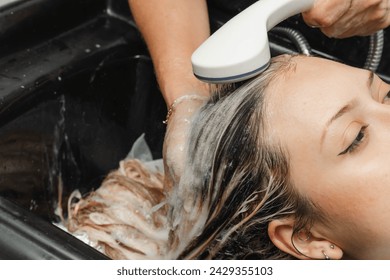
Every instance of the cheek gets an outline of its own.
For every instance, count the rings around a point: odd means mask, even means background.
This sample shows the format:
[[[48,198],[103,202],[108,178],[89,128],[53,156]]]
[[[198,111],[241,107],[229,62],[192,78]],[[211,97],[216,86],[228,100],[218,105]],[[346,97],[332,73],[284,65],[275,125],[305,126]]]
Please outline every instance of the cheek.
[[[301,155],[294,159],[295,164],[291,165],[290,174],[294,185],[301,194],[307,197],[329,217],[336,223],[342,224],[346,222],[350,224],[351,227],[359,221],[370,217],[368,209],[378,200],[378,195],[381,191],[384,180],[378,180],[375,172],[370,168],[358,170],[355,165],[347,166],[336,166],[332,164],[327,164],[325,160],[321,160],[309,159],[308,156]]]
[[[390,203],[386,203],[390,197],[389,176],[385,173],[380,172],[378,169],[364,168],[361,166],[342,172],[341,168],[333,172],[329,169],[327,173],[324,169],[321,175],[317,175],[316,180],[312,182],[312,186],[307,193],[314,203],[323,209],[332,216],[339,218],[358,220],[359,219],[370,219],[373,214],[381,214],[375,212],[385,208],[390,210]]]
[[[329,181],[324,185],[319,178],[316,185],[307,194],[313,203],[326,212],[328,216],[334,219],[342,221],[345,220],[356,220],[357,217],[361,217],[362,213],[362,206],[369,204],[373,199],[365,195],[360,186],[354,185],[349,183],[347,184],[342,184],[345,182],[331,182]]]
[[[338,184],[323,186],[322,191],[313,191],[310,195],[310,199],[323,210],[330,224],[326,224],[326,231],[329,237],[349,254],[359,256],[364,252],[368,252],[374,248],[388,248],[390,240],[390,205],[389,201],[390,195],[387,178],[376,179],[360,176],[351,182],[339,182]]]
[[[390,178],[387,166],[383,166],[379,164],[380,160],[375,163],[366,162],[359,165],[353,164],[349,169],[345,166],[333,170],[329,169],[317,177],[317,180],[312,182],[312,187],[307,190],[307,194],[312,201],[325,212],[334,226],[332,229],[332,234],[345,243],[351,246],[357,242],[367,242],[375,238],[379,240],[387,236],[390,229]]]
[[[390,213],[390,153],[383,151],[379,153],[371,149],[338,161],[332,161],[325,158],[316,157],[307,153],[295,154],[290,160],[290,175],[294,184],[300,193],[310,198],[315,204],[319,206],[327,212],[338,217],[351,218],[356,216],[363,217],[371,215],[381,215],[383,210]]]

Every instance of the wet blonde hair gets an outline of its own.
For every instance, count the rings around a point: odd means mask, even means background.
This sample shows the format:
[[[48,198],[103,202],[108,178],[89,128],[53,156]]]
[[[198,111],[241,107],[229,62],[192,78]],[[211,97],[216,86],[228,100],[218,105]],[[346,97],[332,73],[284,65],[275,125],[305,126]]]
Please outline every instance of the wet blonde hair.
[[[270,140],[267,107],[267,96],[272,95],[272,84],[282,82],[283,77],[294,70],[294,63],[290,56],[283,56],[273,59],[268,69],[259,76],[235,89],[231,86],[215,92],[209,102],[202,107],[193,121],[191,133],[188,142],[187,162],[179,183],[171,192],[167,192],[163,185],[163,174],[150,172],[139,162],[135,160],[122,161],[119,168],[108,175],[100,188],[84,197],[76,193],[77,202],[68,204],[69,216],[64,223],[71,233],[86,232],[90,240],[104,253],[114,259],[210,259],[289,259],[293,257],[276,248],[268,236],[268,223],[273,220],[291,216],[295,218],[294,232],[310,228],[314,221],[325,221],[325,215],[309,199],[297,192],[289,177],[289,163],[288,154],[281,145]]]
[[[290,56],[283,56],[273,59],[268,69],[262,74],[234,90],[230,89],[215,93],[207,104],[202,108],[194,121],[188,145],[188,161],[180,182],[171,198],[170,220],[172,225],[170,242],[171,258],[194,259],[243,259],[247,258],[270,259],[290,259],[291,257],[274,246],[268,235],[268,223],[273,220],[294,215],[296,222],[294,229],[295,233],[304,228],[309,228],[313,221],[323,218],[322,212],[305,197],[297,192],[289,179],[289,169],[288,154],[278,143],[271,143],[268,139],[269,128],[267,124],[267,101],[266,96],[272,94],[271,83],[277,83],[290,71],[294,71],[294,63]]]

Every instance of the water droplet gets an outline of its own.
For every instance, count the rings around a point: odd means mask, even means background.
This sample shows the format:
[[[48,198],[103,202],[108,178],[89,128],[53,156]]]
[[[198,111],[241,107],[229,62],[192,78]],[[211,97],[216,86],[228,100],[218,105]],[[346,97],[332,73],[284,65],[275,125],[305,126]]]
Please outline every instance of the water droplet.
[[[89,48],[85,49],[86,54],[87,53],[90,53],[91,51],[91,49],[87,49]]]
[[[36,209],[38,205],[37,206],[37,202],[33,199],[30,201],[30,205],[29,210],[31,211]]]
[[[57,77],[58,81],[62,81],[62,78],[63,77],[59,76]]]
[[[99,44],[95,44],[95,45],[96,48],[100,48],[102,46]]]

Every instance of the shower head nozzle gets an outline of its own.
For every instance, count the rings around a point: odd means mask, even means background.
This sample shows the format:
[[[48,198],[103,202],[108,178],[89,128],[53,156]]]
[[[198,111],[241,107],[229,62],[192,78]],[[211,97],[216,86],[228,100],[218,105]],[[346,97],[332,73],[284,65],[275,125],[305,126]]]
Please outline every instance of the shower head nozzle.
[[[279,23],[289,17],[307,10],[311,8],[315,0],[260,0],[255,3],[231,19],[207,39],[193,54],[191,59],[194,73],[196,77],[203,81],[210,83],[225,83],[241,81],[248,79],[262,72],[268,67],[271,57],[267,33],[272,28]]]

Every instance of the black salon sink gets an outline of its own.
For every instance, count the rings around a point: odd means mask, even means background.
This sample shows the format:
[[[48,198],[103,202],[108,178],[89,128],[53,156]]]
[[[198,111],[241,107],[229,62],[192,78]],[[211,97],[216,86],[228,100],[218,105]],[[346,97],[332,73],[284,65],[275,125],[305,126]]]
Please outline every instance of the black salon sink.
[[[130,15],[126,0],[22,0],[0,8],[0,223],[0,259],[105,259],[105,256],[53,225],[58,219],[54,212],[58,202],[58,187],[63,186],[63,207],[72,190],[78,189],[84,193],[97,188],[106,174],[118,166],[118,162],[126,156],[135,140],[143,133],[155,159],[160,158],[165,127],[162,123],[166,113],[166,107],[156,84],[152,63],[142,39]],[[353,38],[346,41],[332,40],[305,26],[298,15],[281,24],[295,28],[304,34],[316,52],[351,64],[360,65],[367,49],[367,38]],[[208,1],[213,31],[241,10],[254,1],[228,1]],[[277,55],[281,50],[295,51],[293,44],[284,38],[271,35],[272,53]],[[389,59],[385,56],[378,71],[386,78],[390,74]]]
[[[2,16],[16,23],[1,33],[7,44],[1,46],[0,69],[0,187],[0,258],[4,259],[102,259],[103,255],[52,225],[58,218],[54,213],[58,200],[58,187],[63,186],[63,206],[66,207],[66,198],[75,188],[85,192],[97,188],[106,174],[117,167],[120,160],[125,158],[134,142],[143,132],[155,158],[160,158],[164,129],[162,122],[166,113],[166,107],[156,85],[152,64],[141,38],[130,18],[126,1],[119,2],[99,1],[37,1],[29,0],[5,7]],[[71,13],[77,6],[78,13]]]

